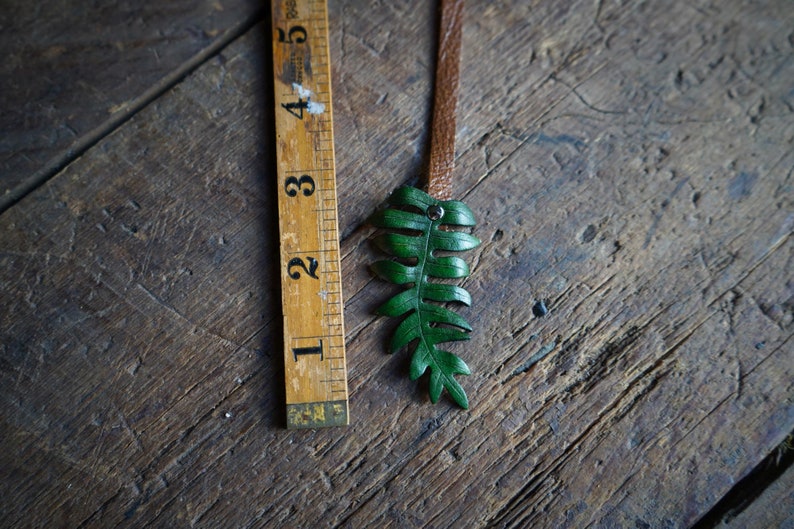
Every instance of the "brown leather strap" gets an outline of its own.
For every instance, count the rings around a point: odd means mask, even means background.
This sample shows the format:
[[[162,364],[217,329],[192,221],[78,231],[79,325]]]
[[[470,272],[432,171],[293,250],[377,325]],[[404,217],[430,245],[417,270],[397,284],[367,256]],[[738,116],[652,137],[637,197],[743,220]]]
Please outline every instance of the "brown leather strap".
[[[449,200],[452,196],[451,183],[454,165],[456,122],[456,109],[458,94],[462,20],[463,16],[463,0],[440,0],[441,10],[438,51],[435,78],[433,111],[431,135],[431,146],[427,187],[430,195],[439,200]]]

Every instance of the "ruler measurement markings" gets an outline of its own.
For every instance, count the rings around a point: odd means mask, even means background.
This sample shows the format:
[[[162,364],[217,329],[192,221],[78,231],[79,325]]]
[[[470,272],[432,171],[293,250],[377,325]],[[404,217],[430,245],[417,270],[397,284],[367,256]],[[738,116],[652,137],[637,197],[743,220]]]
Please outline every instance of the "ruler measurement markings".
[[[347,392],[342,311],[335,312],[332,308],[341,303],[327,299],[329,295],[341,296],[340,256],[338,234],[330,75],[328,70],[327,11],[325,0],[276,0],[272,3],[273,17],[274,82],[276,86],[276,127],[280,148],[278,152],[279,202],[285,349],[285,379],[287,387],[287,426],[291,428],[343,425],[348,423]],[[310,102],[323,104],[319,113],[310,106]],[[331,357],[326,353],[332,349],[342,352]],[[311,68],[304,68],[304,60],[310,61]],[[342,377],[329,376],[333,371]],[[313,16],[304,16],[309,9]]]
[[[292,255],[305,255],[323,253],[330,253],[334,252],[334,250],[329,248],[329,249],[306,250],[304,251],[290,251],[289,254]]]

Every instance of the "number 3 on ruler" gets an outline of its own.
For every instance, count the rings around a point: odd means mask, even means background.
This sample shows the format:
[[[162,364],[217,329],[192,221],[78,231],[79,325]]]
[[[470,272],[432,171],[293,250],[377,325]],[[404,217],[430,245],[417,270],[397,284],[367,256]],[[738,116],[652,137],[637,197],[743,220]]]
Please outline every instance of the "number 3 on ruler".
[[[291,197],[297,196],[299,188],[301,190],[304,196],[309,196],[313,194],[315,190],[315,181],[308,175],[303,174],[299,177],[291,176],[287,177],[284,185],[286,194]],[[304,188],[304,183],[308,187]]]

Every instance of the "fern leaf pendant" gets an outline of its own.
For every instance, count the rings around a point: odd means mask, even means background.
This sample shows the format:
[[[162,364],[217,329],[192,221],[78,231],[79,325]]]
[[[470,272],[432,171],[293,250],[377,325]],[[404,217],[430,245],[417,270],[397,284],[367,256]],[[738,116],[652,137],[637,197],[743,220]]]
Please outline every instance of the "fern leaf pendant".
[[[435,282],[430,279],[457,279],[469,276],[469,267],[461,257],[446,255],[436,255],[435,251],[458,252],[477,247],[481,243],[478,238],[468,233],[447,229],[454,227],[471,227],[475,225],[475,219],[470,209],[462,202],[453,200],[440,201],[414,187],[402,187],[395,191],[387,201],[387,208],[376,212],[369,219],[369,224],[387,231],[376,236],[373,241],[376,246],[397,259],[377,261],[371,268],[380,278],[407,288],[376,309],[377,314],[404,318],[397,328],[390,344],[390,352],[395,352],[415,342],[410,368],[410,378],[414,381],[430,369],[430,400],[435,403],[439,398],[442,388],[446,388],[453,400],[464,409],[468,408],[468,400],[465,392],[454,376],[471,374],[469,368],[460,357],[437,348],[440,343],[468,340],[471,327],[463,318],[441,304],[454,302],[470,305],[471,298],[468,292],[460,286]]]
[[[413,381],[429,370],[429,390],[431,402],[437,402],[443,389],[447,390],[454,401],[464,409],[468,408],[468,397],[454,376],[471,374],[469,368],[460,357],[436,347],[441,343],[468,340],[471,327],[463,318],[445,306],[450,301],[470,306],[471,298],[466,289],[452,284],[435,282],[430,279],[457,279],[469,276],[469,268],[464,260],[448,253],[470,250],[480,244],[479,239],[463,231],[454,231],[455,227],[472,227],[476,224],[472,212],[462,201],[450,200],[455,150],[455,114],[458,94],[463,0],[440,0],[440,22],[427,189],[428,193],[412,187],[401,187],[388,198],[386,208],[370,216],[369,223],[386,231],[374,238],[374,244],[394,258],[376,262],[371,266],[374,273],[385,280],[405,286],[405,290],[391,298],[377,310],[378,314],[402,318],[389,345],[392,353],[413,344],[409,375]],[[446,254],[436,255],[437,250]]]

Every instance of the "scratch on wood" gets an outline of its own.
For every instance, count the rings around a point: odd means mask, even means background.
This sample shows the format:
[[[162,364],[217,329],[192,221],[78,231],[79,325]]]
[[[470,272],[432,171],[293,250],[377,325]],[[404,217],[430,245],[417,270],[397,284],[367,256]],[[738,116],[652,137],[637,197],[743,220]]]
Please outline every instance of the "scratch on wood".
[[[547,356],[555,349],[558,344],[557,338],[555,340],[543,346],[526,361],[514,370],[505,382],[506,382],[518,375],[519,375],[528,371],[537,363]]]
[[[131,436],[132,440],[138,451],[142,453],[145,451],[139,437],[135,431],[131,427],[124,414],[117,407],[117,412],[119,419],[121,425],[126,432]]]
[[[661,204],[660,211],[656,214],[646,235],[645,240],[643,245],[643,249],[648,248],[664,213],[669,204],[678,193],[683,186],[689,181],[689,177],[680,180],[668,197]]]

